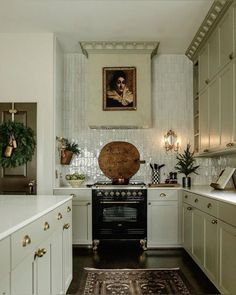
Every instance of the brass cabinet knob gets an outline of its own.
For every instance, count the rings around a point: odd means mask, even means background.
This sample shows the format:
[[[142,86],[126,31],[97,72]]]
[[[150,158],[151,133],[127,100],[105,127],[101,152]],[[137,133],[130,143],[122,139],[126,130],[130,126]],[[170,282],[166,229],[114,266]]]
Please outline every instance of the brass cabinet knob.
[[[63,231],[65,229],[69,229],[70,228],[70,224],[68,223],[67,223],[63,225]]]
[[[209,84],[210,80],[208,79],[206,79],[205,82],[207,84]]]
[[[210,222],[213,224],[217,224],[217,220],[214,219]]]
[[[36,257],[39,257],[40,258],[44,256],[44,254],[48,253],[46,252],[48,251],[44,248],[40,249],[37,249],[39,250],[35,251],[34,255],[34,259],[36,259]]]
[[[207,207],[208,209],[212,208],[212,204],[210,203],[208,203]]]
[[[90,201],[89,203],[88,201],[87,206],[91,205]]]
[[[25,247],[31,243],[31,238],[27,235],[25,235],[22,242],[22,246]]]
[[[71,212],[71,207],[69,205],[67,208],[67,212]]]
[[[151,202],[148,202],[148,205],[151,205]]]
[[[192,207],[187,207],[187,210],[191,211],[192,209]]]
[[[197,198],[193,201],[196,203],[199,201]]]
[[[160,193],[160,197],[166,197],[166,194],[164,193]]]
[[[57,219],[59,220],[63,218],[62,214],[60,213],[58,213],[58,215]]]
[[[75,197],[77,195],[73,194],[70,194],[71,197]]]
[[[233,147],[234,145],[234,143],[230,143],[232,142],[228,143],[227,142],[226,147]]]
[[[209,152],[209,149],[204,149],[203,152]]]
[[[50,227],[49,223],[46,221],[44,224],[44,231],[48,230]]]
[[[189,198],[188,197],[188,195],[185,195],[185,199]]]
[[[232,60],[234,56],[233,52],[229,54],[229,59]]]

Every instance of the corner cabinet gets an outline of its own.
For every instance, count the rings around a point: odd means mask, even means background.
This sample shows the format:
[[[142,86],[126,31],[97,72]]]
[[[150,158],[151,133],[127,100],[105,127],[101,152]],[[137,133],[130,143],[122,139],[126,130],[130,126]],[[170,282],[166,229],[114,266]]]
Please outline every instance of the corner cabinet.
[[[183,198],[182,211],[183,220],[182,224],[183,234],[183,246],[184,248],[217,288],[224,294],[236,294],[236,282],[234,277],[236,266],[236,256],[235,252],[236,244],[236,206],[219,201],[203,196],[194,193],[183,191]]]
[[[174,189],[161,189],[149,188],[148,191],[148,201],[147,212],[148,218],[147,223],[148,231],[147,240],[147,244],[148,248],[157,247],[176,247],[180,246],[180,237],[179,214],[179,199],[178,195],[180,190]]]
[[[92,246],[92,193],[91,189],[87,188],[72,189],[68,188],[60,188],[58,189],[54,189],[54,195],[70,195],[73,197],[72,202],[73,211],[72,218],[73,227],[72,234],[72,241],[73,245],[85,245]]]
[[[235,45],[234,41],[236,32],[236,6],[234,1],[217,25],[212,31],[209,37],[205,42],[196,57],[198,66],[198,71],[195,70],[196,61],[194,64],[193,71],[194,77],[194,81],[198,80],[198,85],[193,85],[194,88],[198,88],[199,94],[199,123],[198,121],[199,131],[196,127],[194,131],[195,144],[195,152],[201,156],[213,156],[219,154],[236,152],[236,90],[235,92],[236,82],[235,64],[236,62]],[[196,115],[194,115],[194,127],[196,124]],[[196,96],[194,93],[194,109]]]

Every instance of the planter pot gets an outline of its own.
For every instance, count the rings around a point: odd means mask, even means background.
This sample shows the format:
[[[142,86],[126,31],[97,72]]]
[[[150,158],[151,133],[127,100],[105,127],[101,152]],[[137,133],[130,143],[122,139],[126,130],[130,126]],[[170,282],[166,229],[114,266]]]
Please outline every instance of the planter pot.
[[[183,177],[182,180],[182,186],[185,187],[191,187],[191,177]]]
[[[66,150],[61,150],[61,164],[65,165],[69,165],[71,161],[73,154],[73,152]]]

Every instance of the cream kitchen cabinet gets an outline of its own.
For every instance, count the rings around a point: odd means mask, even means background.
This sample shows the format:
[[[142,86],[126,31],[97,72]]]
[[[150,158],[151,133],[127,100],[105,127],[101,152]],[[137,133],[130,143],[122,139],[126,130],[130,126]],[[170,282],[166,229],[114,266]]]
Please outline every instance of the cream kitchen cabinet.
[[[9,294],[10,294],[10,237],[8,237],[0,241],[0,285],[0,295]]]
[[[208,43],[209,49],[209,79],[212,79],[219,70],[220,65],[219,52],[219,30],[215,30],[209,39]]]
[[[209,94],[209,90],[207,87],[199,96],[199,143],[199,152],[201,153],[208,152],[209,150]]]
[[[209,45],[207,42],[199,54],[198,58],[199,64],[199,92],[201,92],[208,84],[210,80],[209,79]]]
[[[65,294],[72,277],[72,266],[71,262],[72,258],[71,228],[71,210],[72,207],[71,200],[62,205],[33,222],[20,229],[11,235],[11,294]]]
[[[87,245],[92,246],[92,193],[91,189],[87,188],[76,189],[66,188],[61,189],[54,189],[54,194],[61,195],[69,195],[73,196],[72,204],[73,206],[72,222],[73,226],[72,235],[72,243],[75,245]]]
[[[152,188],[148,190],[148,200],[147,213],[148,217],[147,224],[147,245],[149,248],[154,247],[173,247],[180,246],[180,241],[179,212],[179,205],[178,190],[174,189],[158,189]]]

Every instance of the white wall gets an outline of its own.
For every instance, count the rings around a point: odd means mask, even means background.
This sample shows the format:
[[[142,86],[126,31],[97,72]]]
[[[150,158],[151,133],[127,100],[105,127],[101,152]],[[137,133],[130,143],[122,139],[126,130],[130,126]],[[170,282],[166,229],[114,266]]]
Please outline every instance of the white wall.
[[[37,102],[37,182],[39,194],[47,194],[52,192],[52,187],[54,176],[53,166],[54,158],[54,139],[53,98],[53,56],[54,36],[50,33],[43,34],[0,34],[0,102]]]

